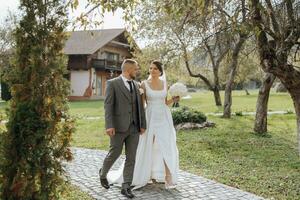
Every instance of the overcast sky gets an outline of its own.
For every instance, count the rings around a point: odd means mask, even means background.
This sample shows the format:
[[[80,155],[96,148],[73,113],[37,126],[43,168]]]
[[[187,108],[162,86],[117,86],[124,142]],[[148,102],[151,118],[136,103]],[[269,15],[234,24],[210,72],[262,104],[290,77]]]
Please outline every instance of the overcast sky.
[[[125,27],[125,23],[123,19],[122,18],[122,14],[123,14],[121,10],[117,10],[114,14],[112,13],[107,13],[104,15],[103,24],[97,27],[93,27],[92,29],[100,29],[119,28],[123,28]],[[13,13],[18,13],[19,0],[0,0],[0,23],[2,23],[8,15],[9,11]],[[72,12],[70,11],[69,17],[70,19],[74,19],[78,16],[83,12],[88,10],[90,9],[85,9],[86,4],[88,0],[79,0],[79,4],[78,9]],[[138,40],[136,37],[135,40],[139,47],[142,48],[146,46],[147,45],[146,40]],[[72,29],[72,27],[68,27],[68,31]],[[83,29],[82,27],[79,29]]]
[[[111,28],[123,28],[125,27],[124,22],[122,19],[122,13],[119,9],[115,14],[109,13],[105,14],[104,20],[104,24],[97,28],[106,28],[104,29]],[[11,12],[16,13],[18,12],[19,0],[0,0],[0,20],[1,22],[4,21],[4,20],[8,14],[9,9]],[[86,3],[88,1],[84,0],[80,0],[79,3],[78,9],[72,13],[71,12],[69,17],[71,18],[75,16],[79,16],[85,9]]]

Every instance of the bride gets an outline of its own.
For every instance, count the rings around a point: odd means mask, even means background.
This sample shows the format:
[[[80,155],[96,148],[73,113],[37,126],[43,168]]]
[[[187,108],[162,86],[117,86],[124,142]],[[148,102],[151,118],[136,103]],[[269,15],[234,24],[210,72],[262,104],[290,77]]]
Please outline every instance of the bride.
[[[148,79],[142,82],[141,87],[144,91],[143,96],[143,100],[146,105],[146,112],[147,128],[145,133],[140,136],[136,154],[136,158],[132,183],[135,189],[145,186],[151,179],[154,182],[164,182],[166,189],[175,188],[178,180],[179,163],[178,154],[178,150],[176,144],[176,134],[170,110],[168,105],[178,101],[179,97],[174,97],[167,101],[167,89],[166,76],[163,69],[162,63],[158,61],[153,61],[149,68],[150,75]],[[124,161],[122,165],[118,170],[109,172],[107,178],[110,183],[122,184],[123,180],[123,175]]]

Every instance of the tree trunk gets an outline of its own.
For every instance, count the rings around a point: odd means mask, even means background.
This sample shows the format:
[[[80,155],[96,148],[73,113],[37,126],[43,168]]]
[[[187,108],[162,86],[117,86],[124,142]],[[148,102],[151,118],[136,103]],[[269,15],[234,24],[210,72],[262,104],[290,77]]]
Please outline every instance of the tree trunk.
[[[245,89],[244,88],[246,95],[250,95],[249,91],[247,90],[249,89]]]
[[[224,106],[223,117],[225,118],[229,118],[231,117],[231,113],[232,97],[232,89],[234,81],[234,79],[236,72],[236,65],[235,63],[235,67],[232,68],[230,74],[229,80],[227,82],[225,89]]]
[[[263,83],[259,91],[258,97],[256,105],[256,114],[254,128],[254,132],[259,133],[266,133],[267,131],[267,117],[268,103],[270,90],[272,86],[275,79],[275,77],[273,74],[267,73],[264,78]]]
[[[299,157],[300,155],[300,80],[300,73],[297,71],[293,73],[293,76],[290,76],[290,78],[283,81],[281,78],[283,78],[284,77],[280,77],[280,79],[289,92],[293,101],[294,106],[296,115],[297,131],[298,150]]]
[[[213,90],[215,102],[216,106],[222,106],[220,92],[219,88],[216,86],[215,87]]]
[[[254,26],[255,34],[257,41],[258,50],[260,57],[261,66],[265,72],[271,73],[279,78],[289,92],[293,100],[294,105],[297,118],[298,147],[298,153],[300,157],[300,72],[291,65],[288,64],[288,57],[291,50],[298,42],[300,34],[300,27],[296,25],[295,14],[293,11],[294,6],[291,2],[287,2],[286,6],[289,11],[288,15],[288,19],[283,27],[281,23],[278,23],[276,18],[274,12],[266,13],[261,11],[264,7],[259,0],[251,0],[250,12],[252,13],[252,22]],[[266,32],[265,27],[265,21],[269,21],[271,19],[273,24],[274,32]],[[268,34],[272,34],[275,39],[270,41],[268,38]],[[268,4],[268,9],[272,8],[272,4]]]
[[[233,51],[232,55],[232,59],[230,67],[230,73],[229,78],[226,84],[225,90],[224,105],[223,117],[226,118],[230,118],[231,116],[232,95],[232,89],[234,81],[235,76],[237,71],[238,57],[240,51],[244,42],[246,41],[247,35],[240,34],[240,36],[239,40],[236,44]]]
[[[247,88],[244,87],[244,92],[245,90],[246,95],[250,95],[250,94]]]
[[[200,79],[206,84],[210,91],[213,91],[214,95],[215,101],[216,106],[222,106],[220,94],[219,89],[220,88],[219,85],[218,70],[216,69],[214,69],[214,75],[215,85],[211,84],[208,78],[201,74],[202,73],[195,74],[191,71],[189,62],[186,49],[184,47],[183,49],[184,53],[185,65],[188,71],[190,76],[192,77],[196,77]]]
[[[297,119],[297,133],[298,149],[298,153],[300,157],[300,87],[296,87],[290,90],[289,91],[293,100],[295,111]]]

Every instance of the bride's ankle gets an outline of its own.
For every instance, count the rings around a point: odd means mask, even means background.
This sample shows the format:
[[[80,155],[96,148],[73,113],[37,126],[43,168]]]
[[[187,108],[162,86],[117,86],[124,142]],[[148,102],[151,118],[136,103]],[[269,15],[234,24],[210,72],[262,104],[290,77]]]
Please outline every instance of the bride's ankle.
[[[171,175],[166,175],[165,178],[166,183],[170,185],[172,184],[172,179]]]
[[[172,176],[170,175],[166,175],[165,178],[165,188],[168,189],[173,189],[176,187],[176,183],[175,185],[172,180]]]

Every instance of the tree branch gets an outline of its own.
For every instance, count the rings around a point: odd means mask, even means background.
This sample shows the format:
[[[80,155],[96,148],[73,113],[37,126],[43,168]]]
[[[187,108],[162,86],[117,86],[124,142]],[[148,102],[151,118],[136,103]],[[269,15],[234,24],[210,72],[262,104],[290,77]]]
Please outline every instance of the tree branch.
[[[285,0],[287,13],[289,25],[292,26],[296,25],[295,24],[294,11],[293,6],[293,2],[292,4],[291,0]]]
[[[268,8],[268,14],[270,15],[273,28],[275,33],[281,34],[280,33],[280,31],[278,23],[276,19],[276,18],[272,4],[270,0],[265,0],[266,3]]]

